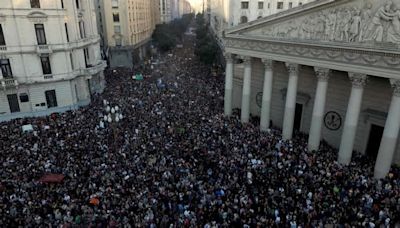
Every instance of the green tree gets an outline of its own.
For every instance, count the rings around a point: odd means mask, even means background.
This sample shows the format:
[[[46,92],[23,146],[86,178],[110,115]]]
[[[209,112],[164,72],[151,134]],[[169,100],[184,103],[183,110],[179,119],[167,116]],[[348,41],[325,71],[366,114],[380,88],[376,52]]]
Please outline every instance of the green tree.
[[[182,40],[182,36],[187,29],[194,17],[194,14],[184,14],[181,19],[176,19],[168,24],[163,24],[157,25],[152,37],[154,42],[159,48],[162,52],[168,51],[175,47],[177,42]]]
[[[218,45],[215,40],[210,33],[207,26],[206,26],[203,14],[197,14],[196,19],[196,42],[195,55],[199,57],[200,61],[206,64],[212,64],[215,62],[217,54],[218,54]]]

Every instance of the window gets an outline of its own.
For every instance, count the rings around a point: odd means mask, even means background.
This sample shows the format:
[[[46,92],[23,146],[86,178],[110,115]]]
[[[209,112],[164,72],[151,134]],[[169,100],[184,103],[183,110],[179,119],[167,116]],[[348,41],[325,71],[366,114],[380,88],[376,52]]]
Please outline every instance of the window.
[[[249,7],[249,2],[241,2],[241,8],[244,9],[248,9]]]
[[[289,9],[293,8],[293,3],[291,2],[290,1],[288,7]]]
[[[246,16],[242,16],[240,19],[240,23],[247,23],[248,19]]]
[[[304,3],[301,2],[299,2],[299,6],[300,6]]]
[[[264,7],[264,2],[258,2],[258,9],[263,9]]]
[[[31,9],[32,8],[40,8],[40,0],[30,0]]]
[[[64,0],[61,0],[61,8],[64,9]]]
[[[119,22],[120,21],[119,14],[120,13],[113,13],[113,21],[115,22]]]
[[[19,95],[20,101],[21,103],[28,102],[29,102],[29,98],[28,94],[24,93],[22,93]]]
[[[74,64],[73,59],[73,55],[74,54],[70,53],[70,59],[71,69],[74,70]]]
[[[118,0],[112,0],[112,3],[111,1],[112,8],[118,8]]]
[[[8,94],[7,97],[10,109],[11,114],[12,113],[16,112],[20,112],[19,101],[18,103],[18,98],[17,94]]]
[[[277,9],[283,9],[283,2],[277,2]]]
[[[58,106],[57,101],[56,94],[55,90],[47,90],[49,91],[45,91],[45,95],[47,103],[47,107],[49,108],[56,107]]]
[[[10,59],[1,59],[0,61],[0,65],[3,77],[6,78],[11,78],[13,77],[11,67],[9,60]]]
[[[6,45],[5,40],[5,39],[3,31],[1,23],[0,26],[0,47],[2,44],[2,46]]]
[[[65,23],[65,29],[67,42],[69,42],[69,36],[67,23]]]
[[[122,40],[119,38],[117,38],[116,41],[116,46],[119,47],[122,45]]]
[[[45,34],[44,25],[42,24],[35,24],[35,28],[36,34],[38,45],[45,45],[46,43],[46,38]]]
[[[88,48],[85,48],[83,49],[84,53],[85,64],[86,68],[90,67],[89,61],[90,63],[89,54]]]
[[[42,56],[40,57],[42,68],[43,74],[45,75],[52,74],[51,70],[50,59],[49,61],[49,56]]]
[[[270,9],[270,3],[268,3],[268,9]]]
[[[80,7],[80,0],[75,0],[76,4],[76,8],[79,9]]]
[[[114,31],[116,34],[120,34],[121,32],[121,27],[119,25],[115,25],[114,27]]]
[[[80,36],[83,40],[83,38],[86,38],[85,30],[84,23],[85,22],[81,21],[79,22]]]

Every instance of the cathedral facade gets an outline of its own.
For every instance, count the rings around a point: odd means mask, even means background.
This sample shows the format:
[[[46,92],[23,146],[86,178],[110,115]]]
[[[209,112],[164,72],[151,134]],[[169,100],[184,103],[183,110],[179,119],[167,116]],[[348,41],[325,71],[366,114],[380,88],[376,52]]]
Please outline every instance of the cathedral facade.
[[[338,149],[338,163],[350,164],[353,151],[358,151],[376,159],[374,174],[377,178],[385,177],[392,164],[400,164],[400,147],[398,137],[400,122],[400,1],[330,0],[321,0],[237,26],[224,32],[224,41],[226,62],[225,103],[225,114],[230,116],[233,108],[241,108],[241,120],[245,123],[249,121],[250,114],[260,116],[260,129],[264,131],[273,126],[282,129],[283,138],[290,140],[295,130],[309,134],[308,150],[318,150],[321,139]]]

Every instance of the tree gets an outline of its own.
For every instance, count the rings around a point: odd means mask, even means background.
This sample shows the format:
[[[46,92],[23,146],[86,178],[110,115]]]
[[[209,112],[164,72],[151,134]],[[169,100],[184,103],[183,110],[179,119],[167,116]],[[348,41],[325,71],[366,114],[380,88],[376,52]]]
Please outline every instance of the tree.
[[[153,37],[154,42],[158,45],[159,49],[164,52],[164,51],[168,51],[172,49],[176,44],[176,37],[171,33],[170,26],[167,24],[159,24],[161,25],[157,25],[152,37]]]
[[[218,50],[218,45],[215,40],[210,34],[208,28],[205,23],[205,21],[203,16],[204,15],[199,13],[196,17],[196,26],[197,24],[196,33],[196,43],[195,54],[199,57],[200,61],[204,63],[209,65],[213,64],[216,58]]]
[[[157,25],[152,37],[154,42],[159,48],[162,52],[168,51],[175,47],[178,40],[180,41],[182,40],[182,36],[187,29],[192,20],[193,20],[194,14],[184,14],[181,19],[176,19],[168,24],[163,24]]]

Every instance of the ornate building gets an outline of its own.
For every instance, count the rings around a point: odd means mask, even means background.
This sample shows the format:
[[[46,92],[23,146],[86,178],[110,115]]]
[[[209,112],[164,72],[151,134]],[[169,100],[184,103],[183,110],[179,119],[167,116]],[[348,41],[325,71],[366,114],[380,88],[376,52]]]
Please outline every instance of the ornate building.
[[[224,39],[226,55],[225,114],[230,116],[233,108],[241,108],[241,121],[247,123],[251,114],[260,116],[260,130],[265,131],[272,125],[282,129],[284,139],[290,140],[294,131],[309,133],[308,150],[318,150],[321,139],[338,148],[338,163],[350,164],[353,151],[358,151],[376,159],[374,174],[379,179],[387,174],[392,163],[400,164],[400,149],[398,137],[400,122],[400,1],[344,0],[319,0],[281,13],[272,15],[249,23],[243,24],[226,31]]]
[[[0,5],[0,110],[0,121],[19,117],[45,115],[50,113],[63,111],[90,103],[91,93],[102,92],[105,85],[103,71],[105,67],[105,62],[101,60],[99,44],[100,39],[98,35],[94,13],[94,6],[92,0],[56,1],[34,0],[1,0]]]

